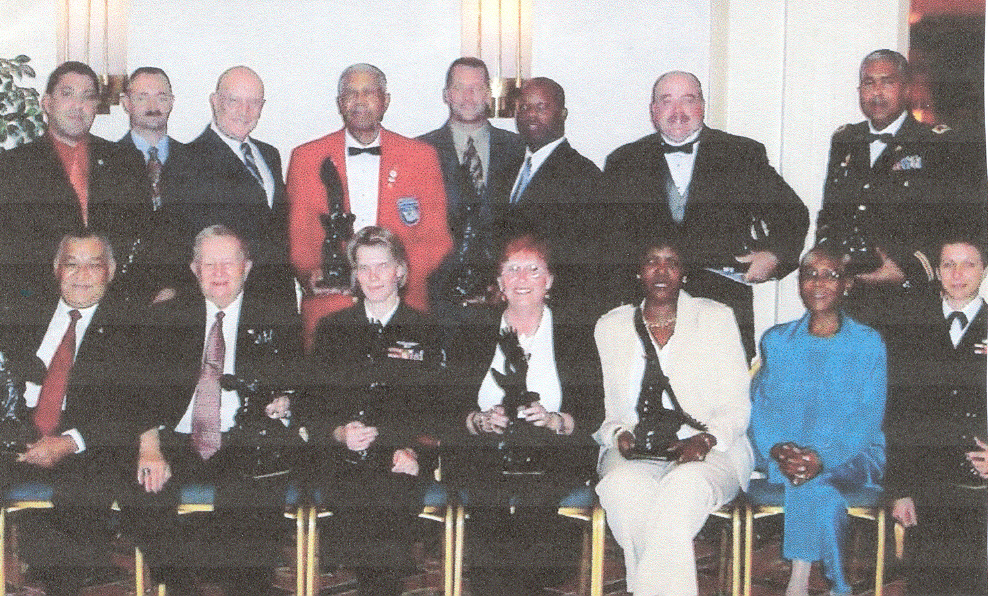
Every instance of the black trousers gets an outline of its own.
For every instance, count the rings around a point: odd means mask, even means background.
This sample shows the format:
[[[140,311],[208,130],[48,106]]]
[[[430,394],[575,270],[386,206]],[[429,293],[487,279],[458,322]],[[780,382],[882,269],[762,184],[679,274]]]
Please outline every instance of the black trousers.
[[[935,499],[916,497],[918,525],[909,529],[906,540],[908,573],[908,594],[919,596],[928,596],[948,594],[969,596],[988,594],[988,558],[986,528],[986,495],[984,490],[974,490],[947,486]]]

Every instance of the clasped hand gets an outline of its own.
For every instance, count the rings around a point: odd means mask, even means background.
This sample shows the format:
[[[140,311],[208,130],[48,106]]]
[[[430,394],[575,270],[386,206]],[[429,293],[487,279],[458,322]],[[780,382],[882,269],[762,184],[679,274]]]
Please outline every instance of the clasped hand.
[[[807,447],[800,447],[791,442],[775,444],[770,452],[770,456],[777,461],[780,471],[794,486],[798,486],[816,477],[822,470],[822,463],[817,452]]]
[[[717,441],[710,433],[701,433],[673,442],[666,450],[677,463],[685,463],[695,461],[704,461],[706,456]],[[631,459],[636,442],[633,433],[629,431],[622,431],[616,439],[619,452],[627,459]]]
[[[361,422],[357,421],[351,421],[341,428],[340,435],[338,438],[339,442],[344,443],[349,450],[356,451],[362,451],[368,449],[376,439],[379,433],[377,427],[367,426]]]
[[[67,456],[75,452],[77,448],[75,441],[69,435],[59,435],[57,436],[43,437],[34,443],[28,444],[26,451],[18,455],[17,461],[35,465],[45,468],[51,468]]]
[[[290,398],[286,395],[280,395],[272,400],[265,408],[265,412],[268,417],[274,419],[283,419],[290,416]]]

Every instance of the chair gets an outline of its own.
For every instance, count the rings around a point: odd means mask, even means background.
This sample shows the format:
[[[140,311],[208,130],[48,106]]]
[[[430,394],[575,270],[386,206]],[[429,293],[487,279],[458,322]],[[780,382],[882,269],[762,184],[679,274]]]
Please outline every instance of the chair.
[[[745,573],[744,596],[750,596],[752,587],[752,568],[754,532],[753,527],[754,520],[784,513],[783,501],[785,493],[763,479],[753,479],[750,483],[744,504],[745,514],[745,530],[744,565]],[[881,490],[866,487],[846,495],[848,503],[847,511],[849,516],[876,522],[876,544],[875,583],[874,596],[882,596],[883,591],[885,556],[886,511],[882,499]],[[902,552],[902,541],[904,534],[897,525],[895,536],[896,555]]]
[[[306,590],[305,549],[307,543],[305,523],[307,508],[300,500],[297,488],[293,485],[289,485],[286,491],[286,517],[296,519],[296,594],[302,596]],[[215,486],[211,484],[188,483],[180,488],[177,514],[182,515],[198,512],[209,512],[214,511]],[[143,553],[136,547],[135,552],[135,594],[143,594],[145,587],[144,569],[145,569]],[[165,596],[165,584],[158,584],[158,596]]]
[[[52,501],[53,489],[50,484],[38,481],[30,481],[15,484],[7,489],[4,495],[4,504],[0,509],[0,590],[6,595],[6,564],[7,514],[24,509],[44,509],[53,507]]]

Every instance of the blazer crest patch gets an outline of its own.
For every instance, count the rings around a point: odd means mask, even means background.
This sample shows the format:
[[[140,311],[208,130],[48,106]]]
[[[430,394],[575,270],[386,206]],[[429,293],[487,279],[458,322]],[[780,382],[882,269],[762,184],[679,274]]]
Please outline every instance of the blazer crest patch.
[[[420,202],[418,198],[414,197],[402,197],[397,200],[397,208],[400,219],[406,226],[413,226],[419,223],[421,214],[420,211]]]

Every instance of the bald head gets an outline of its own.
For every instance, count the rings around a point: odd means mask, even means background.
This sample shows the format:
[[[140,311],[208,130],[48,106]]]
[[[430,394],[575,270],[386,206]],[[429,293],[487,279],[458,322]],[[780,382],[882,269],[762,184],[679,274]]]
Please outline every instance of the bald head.
[[[660,76],[653,87],[650,111],[654,126],[670,141],[678,143],[686,140],[703,126],[704,118],[704,100],[699,79],[691,73],[680,71],[671,71]]]
[[[218,79],[216,91],[209,97],[216,125],[225,135],[243,142],[257,125],[264,102],[264,86],[256,72],[245,66],[235,66],[225,71]]]

